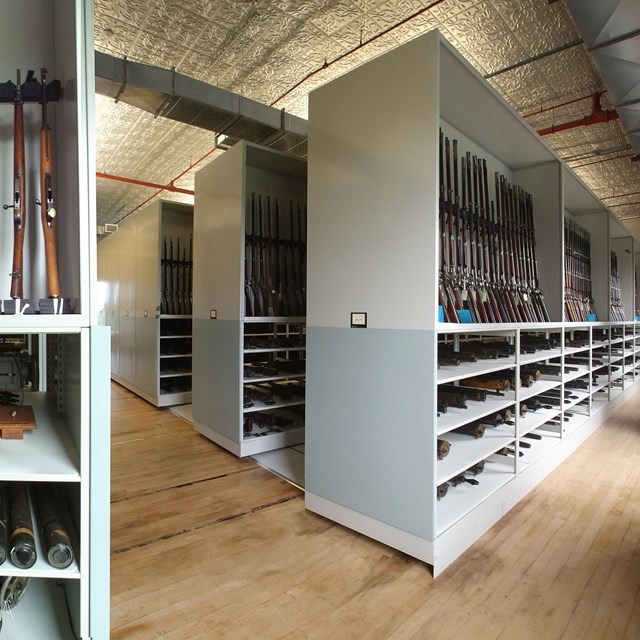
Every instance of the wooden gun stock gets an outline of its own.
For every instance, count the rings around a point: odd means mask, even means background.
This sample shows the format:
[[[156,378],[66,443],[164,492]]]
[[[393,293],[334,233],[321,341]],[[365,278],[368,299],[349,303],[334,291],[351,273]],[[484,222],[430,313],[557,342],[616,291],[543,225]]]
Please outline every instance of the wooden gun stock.
[[[47,70],[43,66],[41,70],[42,108],[42,125],[40,135],[40,201],[36,202],[41,206],[41,217],[44,239],[47,282],[49,297],[54,298],[60,297],[60,290],[56,241],[57,211],[55,207],[53,175],[52,132],[47,120],[46,74]]]

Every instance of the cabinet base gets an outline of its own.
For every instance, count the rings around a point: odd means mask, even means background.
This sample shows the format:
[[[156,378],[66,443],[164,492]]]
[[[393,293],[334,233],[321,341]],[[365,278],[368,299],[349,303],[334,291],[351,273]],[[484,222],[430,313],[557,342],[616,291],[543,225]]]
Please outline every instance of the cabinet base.
[[[155,395],[141,389],[127,380],[111,373],[112,380],[123,386],[153,405],[159,407],[164,407],[184,404],[188,404],[192,402],[192,391],[185,392]]]
[[[302,427],[288,430],[281,433],[276,433],[261,437],[250,438],[239,442],[235,441],[207,426],[195,420],[194,419],[193,425],[196,430],[206,437],[229,451],[239,457],[244,457],[304,443],[304,428]]]
[[[600,408],[578,428],[558,440],[557,444],[542,457],[532,463],[459,520],[430,540],[410,533],[334,502],[307,490],[305,494],[305,507],[310,510],[433,566],[433,576],[436,577],[462,554],[567,458],[640,388],[639,379],[612,400]]]

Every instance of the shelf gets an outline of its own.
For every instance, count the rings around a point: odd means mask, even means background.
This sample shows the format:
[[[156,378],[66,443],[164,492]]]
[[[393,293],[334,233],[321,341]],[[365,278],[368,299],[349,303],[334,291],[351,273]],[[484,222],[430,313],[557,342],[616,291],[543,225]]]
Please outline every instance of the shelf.
[[[79,454],[64,421],[55,417],[53,408],[47,400],[46,394],[39,392],[25,393],[25,404],[33,407],[37,428],[26,432],[22,440],[0,440],[0,480],[26,481],[80,482]]]
[[[184,371],[180,372],[163,372],[159,374],[159,378],[162,379],[178,377],[190,377],[192,376],[192,372],[188,371]]]
[[[78,562],[78,550],[77,535],[70,523],[70,517],[66,505],[60,505],[61,515],[69,536],[73,550],[74,558],[70,566],[64,569],[56,569],[49,564],[42,543],[39,522],[35,508],[35,499],[31,491],[31,503],[32,519],[37,559],[34,565],[28,570],[17,568],[8,556],[0,568],[0,575],[5,576],[20,576],[34,578],[65,579],[77,579],[81,578]]]
[[[269,353],[286,352],[300,352],[306,350],[306,346],[297,346],[293,347],[287,347],[265,348],[257,348],[253,349],[249,348],[245,348],[243,351],[244,354]]]
[[[560,416],[560,409],[549,409],[541,408],[534,412],[530,411],[526,413],[524,417],[518,417],[517,428],[519,437],[521,437],[528,433],[537,429],[550,420],[559,416]]]
[[[464,362],[457,366],[449,365],[443,365],[437,371],[437,384],[453,382],[478,375],[488,373],[509,369],[515,366],[515,356],[510,356],[507,358],[500,358],[497,360],[479,360],[474,363]]]
[[[253,384],[263,382],[279,381],[292,379],[296,379],[301,380],[305,378],[306,373],[299,373],[297,374],[279,375],[268,377],[252,377],[243,379],[243,384]]]
[[[254,406],[246,408],[243,408],[243,414],[265,411],[304,405],[306,400],[303,397],[302,399],[285,401],[281,400],[276,400],[276,403],[271,405],[267,405],[260,401],[254,399]]]
[[[571,371],[568,373],[563,374],[562,382],[566,383],[590,374],[590,368],[586,366],[582,365],[577,365],[574,364],[570,365],[565,365],[579,370],[575,371]]]
[[[509,391],[502,396],[488,395],[486,401],[481,401],[467,400],[467,409],[449,407],[446,413],[441,413],[436,421],[437,425],[437,434],[442,435],[453,429],[461,426],[515,405],[515,392]]]
[[[75,636],[70,625],[64,588],[53,580],[39,579],[34,579],[30,583],[21,601],[14,608],[7,612],[3,611],[2,637],[12,640],[33,640],[37,639],[56,640],[74,640]]]
[[[541,350],[531,354],[527,353],[520,356],[520,366],[534,363],[538,363],[544,361],[555,358],[559,358],[562,354],[562,350],[559,348],[551,350]]]
[[[273,316],[275,317],[267,316],[260,316],[258,317],[244,316],[244,323],[265,323],[288,324],[306,324],[306,316]]]
[[[564,355],[574,356],[572,355],[577,354],[587,351],[591,350],[591,346],[587,345],[588,346],[580,347],[565,347],[563,351]]]
[[[566,404],[562,404],[565,411],[571,410],[572,407],[574,407],[581,402],[589,398],[592,393],[580,390],[571,389],[570,392],[578,398],[570,399],[570,403]]]
[[[519,449],[525,454],[519,460],[519,473],[524,468],[526,468],[545,455],[554,447],[558,444],[560,438],[559,434],[552,435],[547,431],[540,430],[535,432],[543,438],[541,440],[527,439],[526,442],[530,443],[532,447]]]
[[[187,315],[165,314],[161,314],[159,317],[160,320],[190,320],[192,319],[192,315]]]
[[[519,401],[526,401],[526,399],[534,397],[552,389],[558,388],[562,384],[560,380],[544,380],[542,379],[535,382],[529,387],[520,387],[519,392]]]
[[[450,486],[446,495],[437,503],[437,520],[436,535],[440,535],[452,525],[478,506],[488,497],[515,477],[513,459],[510,457],[504,461],[499,459],[504,456],[492,456],[485,464],[484,471],[475,478],[480,482],[476,487],[465,483],[456,487]]]
[[[513,442],[515,438],[513,425],[501,425],[496,427],[487,427],[483,436],[479,438],[459,433],[449,432],[442,438],[451,444],[450,452],[444,459],[438,460],[436,468],[437,484],[441,484],[445,481],[457,475],[476,463],[486,458],[499,449]]]
[[[160,354],[160,359],[183,358],[188,357],[192,357],[192,353],[186,353],[184,354]]]

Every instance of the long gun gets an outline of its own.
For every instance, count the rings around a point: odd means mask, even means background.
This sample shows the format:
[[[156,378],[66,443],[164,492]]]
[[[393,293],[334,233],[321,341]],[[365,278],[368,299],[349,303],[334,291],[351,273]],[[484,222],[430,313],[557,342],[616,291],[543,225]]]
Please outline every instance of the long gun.
[[[60,290],[56,241],[57,212],[55,205],[53,178],[52,132],[47,118],[46,67],[41,67],[41,89],[42,125],[40,135],[40,179],[41,183],[40,200],[35,202],[41,207],[41,217],[44,239],[48,291],[51,298],[60,298]]]
[[[164,237],[163,244],[163,255],[161,261],[161,265],[163,284],[161,298],[161,314],[168,314],[169,305],[168,300],[168,285],[167,272],[168,268],[167,261],[167,244],[166,237]]]
[[[14,150],[13,205],[3,205],[5,210],[13,207],[14,236],[13,259],[11,278],[10,297],[14,299],[23,298],[23,257],[26,214],[24,207],[25,183],[25,154],[24,131],[23,100],[20,73],[18,68],[17,73],[17,82],[14,92]]]
[[[190,247],[189,251],[188,274],[188,313],[191,314],[193,313],[193,301],[192,297],[193,283],[193,237],[194,236],[190,235]]]

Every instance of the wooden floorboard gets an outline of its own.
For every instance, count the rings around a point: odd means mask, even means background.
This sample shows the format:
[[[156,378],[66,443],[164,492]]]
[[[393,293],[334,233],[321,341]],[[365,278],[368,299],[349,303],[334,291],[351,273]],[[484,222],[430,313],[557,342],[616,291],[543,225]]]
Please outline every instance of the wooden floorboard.
[[[337,640],[513,640],[600,640],[640,638],[640,393],[633,397],[576,452],[434,581],[427,565],[305,510],[302,492],[247,459],[240,460],[207,440],[168,410],[159,410],[114,383],[112,387],[112,640],[184,639]]]

